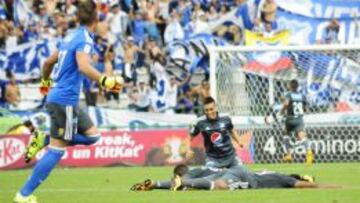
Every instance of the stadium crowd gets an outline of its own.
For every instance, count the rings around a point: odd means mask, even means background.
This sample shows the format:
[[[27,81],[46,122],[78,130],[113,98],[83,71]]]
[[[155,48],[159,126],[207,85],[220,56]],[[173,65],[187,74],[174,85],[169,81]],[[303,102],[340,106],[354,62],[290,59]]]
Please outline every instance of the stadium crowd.
[[[191,1],[181,0],[110,0],[106,1],[97,1],[97,8],[99,12],[99,24],[96,35],[96,50],[92,59],[100,71],[122,75],[126,82],[124,92],[127,96],[127,107],[132,110],[144,112],[151,111],[158,112],[153,103],[153,97],[156,97],[156,71],[166,71],[167,53],[165,48],[166,44],[178,39],[183,39],[202,32],[207,26],[225,15],[234,8],[247,2],[244,0],[195,0]],[[42,39],[59,40],[79,25],[76,20],[77,0],[41,0],[25,1],[34,13],[33,20],[25,22],[16,22],[13,10],[14,0],[4,0],[0,12],[0,48],[13,47],[17,45]],[[192,80],[190,73],[181,79],[171,74],[167,74],[169,79],[166,98],[168,105],[167,111],[182,113],[192,113],[197,111],[202,99],[209,95],[208,75],[202,76],[203,80]],[[272,36],[279,26],[276,21],[277,4],[272,0],[262,0],[256,9],[258,14],[253,20],[252,31],[260,32],[267,36]],[[117,108],[122,101],[118,94],[101,90],[97,85],[89,80],[84,80],[83,87],[86,104],[91,106],[106,105]],[[9,79],[1,82],[1,91],[0,104],[4,107],[11,105],[16,107],[21,98],[14,77],[11,72],[7,74]],[[220,37],[234,44],[244,44],[243,28],[231,23],[226,22],[216,28],[212,35]],[[338,38],[339,25],[335,19],[330,22],[323,40],[318,43],[336,43]],[[105,70],[104,62],[105,56],[114,61],[112,70]],[[121,65],[115,62],[119,57],[122,61]]]

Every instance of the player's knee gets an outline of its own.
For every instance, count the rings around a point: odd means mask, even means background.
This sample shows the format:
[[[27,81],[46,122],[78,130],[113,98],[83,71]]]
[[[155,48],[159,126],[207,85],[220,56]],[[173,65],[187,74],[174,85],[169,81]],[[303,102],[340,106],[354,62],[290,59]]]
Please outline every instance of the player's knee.
[[[94,125],[92,126],[88,129],[85,131],[86,136],[87,135],[91,135],[90,136],[99,134],[96,127]]]
[[[90,135],[88,136],[89,144],[89,145],[94,144],[100,139],[101,135],[99,134],[93,134],[95,135]]]
[[[63,149],[67,146],[67,142],[63,140],[59,139],[57,139],[50,137],[50,146],[55,147],[53,148]]]

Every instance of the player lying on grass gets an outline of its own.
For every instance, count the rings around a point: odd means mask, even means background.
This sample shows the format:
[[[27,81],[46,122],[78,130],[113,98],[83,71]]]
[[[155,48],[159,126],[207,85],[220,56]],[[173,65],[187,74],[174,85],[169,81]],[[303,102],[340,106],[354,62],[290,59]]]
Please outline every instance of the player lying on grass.
[[[218,173],[224,169],[212,168],[211,168],[204,166],[203,167],[187,168],[188,169],[181,174],[182,179],[193,179],[206,177],[214,174]],[[144,191],[154,189],[162,189],[169,190],[171,187],[171,180],[167,180],[161,181],[160,180],[154,181],[148,179],[143,182],[134,184],[131,188],[131,190],[136,191]],[[244,167],[242,166],[237,166],[240,167]],[[181,166],[183,165],[178,165]]]
[[[202,177],[192,178],[190,179],[184,176],[190,169],[185,165],[177,165],[174,170],[174,176],[171,181],[153,181],[148,179],[141,183],[136,184],[130,189],[136,191],[146,191],[154,189],[166,189],[164,188],[159,188],[159,184],[170,183],[169,189],[174,191],[191,189],[204,190],[224,190],[247,189],[272,188],[335,188],[338,186],[330,185],[320,185],[314,182],[314,177],[306,175],[303,176],[296,174],[287,175],[274,172],[269,172],[253,173],[242,167],[233,167],[229,169],[225,169],[216,171],[212,174]]]

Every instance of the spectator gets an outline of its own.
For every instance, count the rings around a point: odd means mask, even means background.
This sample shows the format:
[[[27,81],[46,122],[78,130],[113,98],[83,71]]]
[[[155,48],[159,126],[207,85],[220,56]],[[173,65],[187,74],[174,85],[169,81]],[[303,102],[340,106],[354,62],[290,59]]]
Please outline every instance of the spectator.
[[[159,3],[159,17],[160,15],[163,19],[167,19],[169,16],[168,8],[169,6],[169,1],[167,0],[160,0]]]
[[[65,15],[58,10],[56,10],[53,15],[54,23],[54,29],[56,29],[56,33],[55,36],[59,38],[60,38],[64,37],[68,28],[68,24],[65,18]]]
[[[211,5],[213,6],[210,6],[208,14],[208,21],[210,22],[218,20],[220,17],[220,16],[215,7],[216,6]]]
[[[184,80],[181,82],[178,81],[175,76],[171,76],[170,79],[171,80],[167,83],[166,94],[166,101],[168,108],[167,114],[168,113],[175,113],[178,100],[179,88],[183,86],[184,84],[188,83],[191,77],[189,76]]]
[[[275,33],[272,27],[272,24],[270,23],[265,23],[265,29],[263,33],[263,36],[266,37],[273,37]]]
[[[35,127],[30,120],[28,120],[24,122],[16,125],[7,130],[6,134],[9,135],[18,135],[31,134],[35,131]]]
[[[38,24],[39,23],[40,23],[40,27],[47,26],[48,26],[52,23],[50,17],[47,12],[47,10],[44,3],[42,3],[39,5],[39,9],[40,9],[37,17],[39,18]]]
[[[220,8],[220,13],[219,11],[220,15],[221,16],[226,15],[228,13],[229,9],[225,4],[222,4]]]
[[[7,81],[1,80],[0,81],[0,108],[8,108],[8,107],[5,96],[6,89],[7,83]]]
[[[180,18],[180,22],[183,27],[190,23],[192,15],[192,9],[190,3],[184,0],[180,0],[177,2],[179,2],[178,6],[176,10]],[[170,12],[171,13],[174,11]]]
[[[137,1],[133,0],[122,0],[120,1],[122,10],[123,10],[127,13],[130,13],[136,10],[137,10],[138,4],[137,6]]]
[[[227,41],[232,42],[235,44],[237,44],[241,43],[243,39],[242,36],[242,32],[240,28],[236,25],[232,23],[225,23],[220,26],[219,26],[217,30],[216,35],[227,40]]]
[[[114,71],[114,67],[113,63],[115,55],[113,46],[109,45],[108,44],[105,54],[105,61],[112,62],[110,63],[105,63],[104,66],[104,73],[108,75],[112,75],[115,74]],[[105,91],[105,96],[109,106],[110,107],[114,108],[117,107],[120,101],[120,93],[118,92],[107,91],[106,93]]]
[[[202,104],[203,100],[208,97],[210,97],[210,86],[208,80],[204,79],[205,80],[202,80],[201,84],[195,87],[191,90],[193,94],[198,96],[199,103]]]
[[[193,9],[192,16],[192,18],[199,19],[200,17],[205,15],[205,12],[202,10],[200,2],[195,2]]]
[[[264,24],[259,18],[255,18],[253,24],[254,24],[252,30],[254,32],[263,33],[265,31]]]
[[[160,48],[153,39],[149,39],[146,44],[145,48],[146,52],[146,59],[148,62],[148,66],[150,69],[149,71],[151,74],[152,70],[152,66],[154,62],[160,55],[162,56],[163,54]],[[164,59],[165,60],[166,60],[165,56]]]
[[[218,0],[211,0],[208,7],[209,7],[209,12],[211,12],[211,7],[213,7],[215,9],[216,13],[220,12],[221,6],[221,2]]]
[[[144,14],[146,21],[146,29],[148,34],[150,38],[154,39],[159,45],[160,43],[160,35],[159,31],[157,27],[157,24],[159,20],[158,18],[159,6],[158,2],[154,0],[150,0],[146,1],[143,1],[143,3],[141,7],[142,9],[142,11],[146,11]]]
[[[115,42],[115,41],[123,39],[125,35],[127,26],[128,26],[128,16],[124,11],[120,10],[120,5],[116,2],[115,4],[111,5],[111,9],[107,16],[107,21],[109,25],[110,29],[111,37],[111,42]]]
[[[192,111],[194,107],[194,105],[192,93],[190,89],[186,89],[182,94],[180,94],[176,108],[176,113],[192,113]]]
[[[134,38],[130,36],[124,45],[124,70],[123,74],[124,76],[125,82],[133,82],[134,85],[136,85],[137,79],[137,74],[135,65],[135,61],[137,52],[141,51],[139,47],[134,43]]]
[[[132,91],[130,91],[129,97],[131,101],[129,108],[134,110],[138,112],[148,112],[150,107],[150,90],[149,86],[146,85],[144,81],[140,81],[138,86],[132,88]]]
[[[99,91],[98,87],[96,87],[95,83],[93,83],[90,79],[85,77],[83,80],[83,90],[85,98],[85,102],[87,106],[96,106],[97,104],[97,99]]]
[[[171,13],[178,8],[179,4],[179,3],[181,0],[180,1],[176,0],[170,0],[168,8],[168,13]]]
[[[203,32],[208,26],[207,18],[205,14],[202,14],[202,15],[198,17],[200,18],[195,17],[197,16],[195,15],[192,16],[192,21],[190,23],[191,28],[194,34],[197,34]]]
[[[72,20],[70,21],[75,20],[76,16],[77,8],[73,3],[73,0],[66,0],[65,11],[67,17],[71,19]]]
[[[329,23],[325,30],[324,42],[327,44],[335,44],[339,43],[339,39],[338,34],[339,34],[340,26],[337,20],[336,19],[332,19]]]
[[[15,47],[17,46],[18,42],[21,42],[23,34],[23,33],[20,28],[16,27],[13,26],[13,23],[10,23],[9,26],[11,26],[8,30],[9,32],[6,41],[6,48]]]
[[[0,47],[1,49],[5,48],[6,40],[9,33],[8,21],[5,19],[1,18],[0,21]]]
[[[133,19],[132,20],[131,25],[132,35],[134,39],[140,47],[142,45],[145,39],[146,35],[146,24],[144,20],[143,19],[142,13],[139,11],[138,10],[135,14],[135,18]]]
[[[164,35],[165,44],[167,44],[177,39],[183,39],[184,37],[184,32],[179,22],[179,17],[176,11],[174,11],[171,15],[168,25],[166,27]]]
[[[166,89],[166,102],[168,106],[168,113],[174,113],[175,108],[177,103],[178,87],[178,85],[175,77],[173,76],[171,76]]]
[[[20,102],[20,91],[18,86],[14,75],[10,70],[6,70],[6,76],[8,80],[4,85],[5,85],[4,88],[5,89],[4,94],[3,92],[5,102],[5,106],[11,105],[12,106],[17,107]]]
[[[274,1],[275,0],[265,0],[265,1],[262,6],[260,12],[261,10],[261,20],[266,23],[271,23],[275,22],[276,18],[277,5],[276,4]]]

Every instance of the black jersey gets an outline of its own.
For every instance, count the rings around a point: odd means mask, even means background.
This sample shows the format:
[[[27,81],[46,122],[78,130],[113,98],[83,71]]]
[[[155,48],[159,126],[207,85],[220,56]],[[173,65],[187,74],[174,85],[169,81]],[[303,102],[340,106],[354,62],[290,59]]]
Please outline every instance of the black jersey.
[[[288,92],[285,96],[286,100],[290,101],[289,102],[289,105],[287,111],[286,117],[295,118],[302,117],[304,113],[304,109],[306,102],[306,100],[305,95],[299,92]]]
[[[217,159],[229,157],[235,155],[235,150],[232,144],[231,139],[231,132],[233,129],[233,125],[230,117],[225,115],[219,115],[216,120],[210,120],[203,116],[198,119],[196,124],[191,127],[190,131],[190,135],[194,137],[201,133],[204,139],[204,144],[207,156],[213,158]]]

